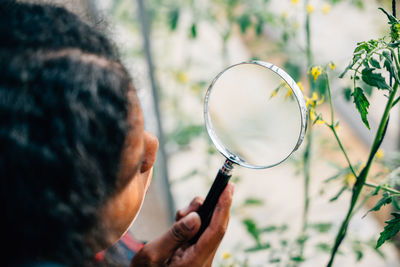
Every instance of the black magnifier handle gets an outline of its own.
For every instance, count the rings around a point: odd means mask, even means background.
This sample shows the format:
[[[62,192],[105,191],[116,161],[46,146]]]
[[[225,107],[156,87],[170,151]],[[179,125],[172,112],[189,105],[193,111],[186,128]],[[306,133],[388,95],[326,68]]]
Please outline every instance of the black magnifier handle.
[[[199,214],[201,221],[201,225],[199,230],[195,236],[190,242],[192,244],[196,243],[202,234],[209,225],[215,208],[220,196],[226,187],[231,177],[229,173],[232,168],[232,163],[228,160],[226,160],[223,167],[219,171],[202,205],[197,212]]]

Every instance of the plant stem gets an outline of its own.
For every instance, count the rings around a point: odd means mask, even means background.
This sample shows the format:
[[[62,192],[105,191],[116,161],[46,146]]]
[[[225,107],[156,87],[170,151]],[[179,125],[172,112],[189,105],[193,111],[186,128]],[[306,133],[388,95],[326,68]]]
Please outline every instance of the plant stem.
[[[357,176],[357,175],[354,169],[354,168],[351,163],[347,153],[342,144],[340,139],[339,138],[336,130],[334,126],[332,125],[329,126],[332,131],[339,146],[345,157],[349,167],[352,173],[356,178]]]
[[[357,175],[354,168],[344,147],[338,135],[334,125],[335,124],[333,102],[330,88],[329,77],[327,73],[325,72],[326,77],[326,81],[328,96],[330,107],[331,120],[331,124],[327,124],[327,125],[331,131],[332,131],[339,146],[346,159],[346,160],[351,171],[354,176],[357,177]],[[380,187],[383,190],[391,193],[398,194],[400,193],[398,190],[381,185],[376,185],[370,182],[365,182],[364,184],[369,187],[376,188]],[[393,102],[392,107],[396,104]]]
[[[307,144],[305,152],[303,158],[304,170],[303,168],[304,174],[304,203],[303,214],[302,231],[302,235],[305,233],[308,225],[308,215],[309,211],[310,195],[309,191],[310,175],[310,158],[312,146],[312,132],[310,131],[307,136]]]
[[[301,232],[300,237],[305,237],[308,225],[308,221],[310,201],[310,192],[309,192],[311,173],[311,166],[310,158],[312,149],[313,137],[311,126],[308,131],[307,138],[307,142],[305,150],[303,157],[303,162],[304,184],[304,201],[302,223]],[[307,6],[310,0],[306,0],[304,4],[304,8],[306,16],[305,26],[306,36],[306,50],[307,66],[307,70],[313,65],[312,59],[311,41],[310,20],[310,15],[307,11]],[[312,76],[311,74],[308,74],[309,79],[310,91],[310,96],[314,91],[314,86]],[[303,257],[305,244],[307,242],[303,241],[300,246],[300,257]]]
[[[347,153],[342,144],[341,141],[338,136],[336,131],[332,125],[328,125],[328,126],[332,131],[334,134],[335,138],[338,143],[339,146],[345,157],[349,167],[352,173],[356,178],[357,176],[357,175],[351,163]],[[381,185],[377,185],[372,183],[373,182],[365,182],[364,185],[365,185],[372,188],[376,188],[380,187],[383,190],[392,193],[396,194],[400,194],[400,191],[396,190],[396,189]]]
[[[304,4],[304,8],[306,13],[305,27],[306,33],[306,52],[308,68],[312,67],[313,59],[311,45],[311,37],[310,22],[311,18],[310,15],[307,10],[307,7],[309,3],[309,0],[306,0]],[[312,76],[311,74],[309,75],[310,81],[310,85],[313,90],[312,81]]]
[[[350,169],[355,177],[357,177],[357,175],[353,167],[346,151],[343,146],[341,141],[336,131],[335,127],[334,112],[333,103],[330,86],[328,74],[325,71],[326,79],[326,83],[329,101],[330,107],[331,120],[331,124],[327,126],[332,130],[332,131],[339,146],[345,157]]]
[[[372,146],[370,152],[366,165],[361,172],[357,178],[357,180],[353,188],[353,192],[351,200],[349,209],[345,218],[337,235],[334,246],[333,246],[330,259],[326,267],[331,267],[334,261],[335,256],[342,242],[346,235],[348,226],[355,206],[362,189],[365,183],[371,166],[375,155],[383,139],[389,117],[389,113],[393,105],[394,98],[398,88],[399,84],[396,82],[387,102],[385,110],[383,114]]]
[[[393,102],[393,106],[394,106],[400,101],[400,97],[399,97]]]
[[[373,183],[369,182],[365,182],[364,185],[368,187],[374,188],[378,188],[379,187],[383,190],[389,192],[393,194],[400,194],[400,191],[397,190],[393,188],[388,187],[381,185],[377,185]]]
[[[362,199],[362,200],[360,204],[358,204],[357,208],[356,206],[351,216],[352,218],[359,210],[363,209],[362,208],[366,203],[374,194],[372,193],[368,194]]]

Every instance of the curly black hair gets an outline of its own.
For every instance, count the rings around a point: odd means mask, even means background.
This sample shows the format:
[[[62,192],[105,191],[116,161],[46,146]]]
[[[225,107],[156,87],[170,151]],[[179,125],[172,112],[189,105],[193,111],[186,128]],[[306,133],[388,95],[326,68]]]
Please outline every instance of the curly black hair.
[[[119,167],[119,161],[127,132],[131,130],[127,119],[129,110],[134,103],[128,101],[127,94],[132,81],[120,62],[117,50],[111,42],[100,32],[81,21],[78,17],[62,8],[46,5],[14,3],[0,7],[0,165],[1,189],[0,200],[4,224],[2,240],[6,245],[2,262],[11,263],[42,259],[55,261],[70,266],[83,266],[94,256],[88,245],[86,234],[98,226],[98,209],[106,199],[118,190],[117,174]]]

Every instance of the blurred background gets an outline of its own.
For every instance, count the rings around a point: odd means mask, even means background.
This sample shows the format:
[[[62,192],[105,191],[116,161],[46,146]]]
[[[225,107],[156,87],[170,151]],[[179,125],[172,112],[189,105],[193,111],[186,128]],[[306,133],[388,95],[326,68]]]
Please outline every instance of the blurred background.
[[[382,7],[391,12],[393,1],[357,0],[113,0],[56,0],[44,1],[66,6],[91,24],[106,32],[118,45],[124,62],[131,74],[145,113],[145,127],[159,136],[160,147],[153,181],[141,212],[131,230],[138,240],[151,240],[166,231],[173,222],[176,210],[184,207],[196,196],[205,196],[224,158],[216,150],[206,134],[203,118],[203,99],[208,85],[220,71],[232,64],[255,59],[271,62],[285,69],[304,89],[305,94],[311,96],[311,85],[320,100],[326,93],[326,84],[322,77],[313,86],[309,81],[310,66],[331,64],[330,81],[336,116],[340,123],[337,131],[354,165],[361,165],[366,159],[385,106],[386,97],[383,92],[370,89],[368,97],[371,104],[368,115],[371,131],[364,126],[351,98],[350,80],[337,78],[352,59],[353,50],[358,42],[388,36],[389,30],[386,17],[377,7]],[[214,262],[215,266],[323,266],[327,263],[335,235],[348,209],[352,182],[354,178],[346,167],[346,161],[331,133],[325,125],[311,125],[314,141],[309,153],[309,184],[304,183],[304,145],[290,159],[276,167],[264,170],[252,170],[237,167],[232,178],[236,185],[230,225]],[[386,243],[379,250],[375,248],[376,242],[393,208],[384,206],[380,211],[363,216],[380,199],[376,196],[368,198],[351,221],[346,239],[335,262],[336,266],[400,266],[399,246],[394,243]],[[392,111],[386,136],[373,167],[371,178],[376,184],[387,183],[394,187],[400,182],[400,109],[398,104]],[[324,117],[329,118],[329,104],[321,104],[318,109]]]

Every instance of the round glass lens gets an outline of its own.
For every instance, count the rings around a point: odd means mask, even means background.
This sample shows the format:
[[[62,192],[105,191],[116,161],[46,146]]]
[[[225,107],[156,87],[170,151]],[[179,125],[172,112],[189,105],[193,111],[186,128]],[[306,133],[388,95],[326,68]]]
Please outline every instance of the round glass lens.
[[[294,93],[292,88],[295,83],[290,77],[291,87],[273,68],[269,68],[259,64],[251,63],[242,63],[233,66],[220,73],[208,89],[205,106],[206,126],[211,138],[219,151],[229,159],[236,158],[235,163],[252,168],[267,168],[278,164],[287,158],[299,146],[299,139],[303,138],[305,127],[305,120],[303,111],[298,100],[299,96]]]

